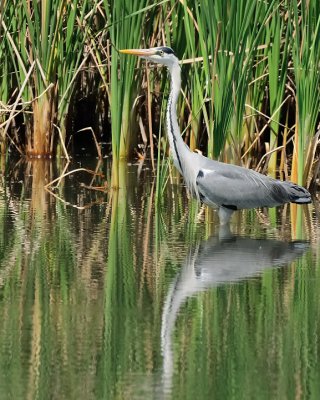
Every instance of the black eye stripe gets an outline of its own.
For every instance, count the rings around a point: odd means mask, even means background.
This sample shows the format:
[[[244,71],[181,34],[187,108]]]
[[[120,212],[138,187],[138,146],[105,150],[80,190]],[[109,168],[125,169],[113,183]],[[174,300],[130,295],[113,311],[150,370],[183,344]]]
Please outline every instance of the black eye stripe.
[[[162,50],[163,51],[168,54],[175,54],[173,50],[171,48],[167,47],[163,47]]]
[[[158,52],[160,52],[157,54],[162,55],[164,54],[162,53],[168,54],[172,54],[176,56],[176,55],[173,50],[169,47],[164,46],[164,47],[159,48]]]

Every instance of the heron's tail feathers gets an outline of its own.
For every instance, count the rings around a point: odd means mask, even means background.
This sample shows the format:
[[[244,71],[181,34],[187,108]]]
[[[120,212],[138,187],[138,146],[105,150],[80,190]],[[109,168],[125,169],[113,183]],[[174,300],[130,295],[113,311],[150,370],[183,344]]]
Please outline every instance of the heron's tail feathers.
[[[300,204],[304,204],[311,203],[311,195],[308,190],[307,190],[303,187],[298,185],[291,182],[283,182],[284,185],[289,196],[289,198],[290,202]]]

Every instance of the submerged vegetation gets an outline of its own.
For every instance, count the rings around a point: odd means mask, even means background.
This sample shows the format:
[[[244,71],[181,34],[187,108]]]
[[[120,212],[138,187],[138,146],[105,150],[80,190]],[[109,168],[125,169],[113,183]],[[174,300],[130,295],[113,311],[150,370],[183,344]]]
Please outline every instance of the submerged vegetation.
[[[111,151],[114,161],[112,178],[114,187],[119,185],[119,160],[124,157],[155,157],[168,153],[162,125],[165,108],[161,103],[167,92],[166,71],[161,69],[141,68],[136,59],[117,55],[120,48],[149,47],[166,44],[173,47],[183,62],[183,87],[179,111],[179,117],[185,139],[193,150],[197,149],[212,157],[264,171],[310,186],[316,181],[319,168],[318,154],[320,95],[320,4],[318,0],[219,1],[197,0],[165,0],[156,2],[96,0],[42,0],[1,0],[0,5],[0,141],[2,153],[15,152],[31,157],[66,156],[79,150],[83,143],[112,143],[102,150],[107,154]],[[80,130],[87,131],[86,139],[74,134]],[[167,173],[168,167],[159,167],[158,173]],[[157,182],[166,182],[166,177],[160,177]]]

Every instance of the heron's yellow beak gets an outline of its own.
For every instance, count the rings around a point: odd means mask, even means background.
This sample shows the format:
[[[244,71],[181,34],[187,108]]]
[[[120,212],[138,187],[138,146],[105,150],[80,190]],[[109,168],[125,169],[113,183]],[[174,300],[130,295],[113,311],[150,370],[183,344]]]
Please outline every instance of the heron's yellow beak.
[[[156,51],[152,49],[122,49],[124,50],[119,50],[120,53],[128,54],[145,57],[148,57],[156,54]]]

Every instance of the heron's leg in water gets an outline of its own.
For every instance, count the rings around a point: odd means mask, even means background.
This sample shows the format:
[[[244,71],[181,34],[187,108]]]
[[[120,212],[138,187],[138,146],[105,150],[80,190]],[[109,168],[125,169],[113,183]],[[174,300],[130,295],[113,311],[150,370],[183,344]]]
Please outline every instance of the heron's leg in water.
[[[230,229],[230,224],[223,224],[225,225],[220,225],[219,230],[219,241],[223,242],[224,241],[229,241],[233,239],[233,236]]]
[[[225,225],[229,223],[231,216],[234,211],[234,210],[226,208],[221,206],[219,209],[219,215],[220,225]]]

